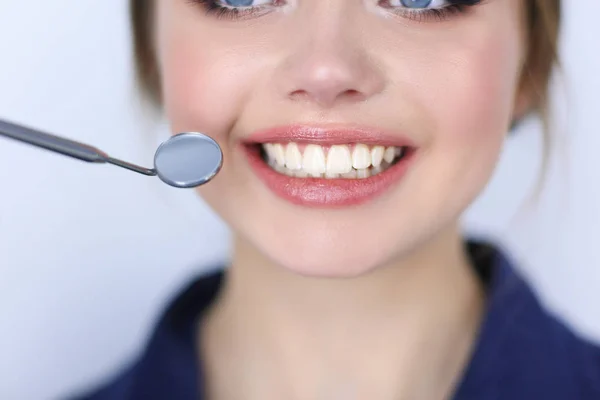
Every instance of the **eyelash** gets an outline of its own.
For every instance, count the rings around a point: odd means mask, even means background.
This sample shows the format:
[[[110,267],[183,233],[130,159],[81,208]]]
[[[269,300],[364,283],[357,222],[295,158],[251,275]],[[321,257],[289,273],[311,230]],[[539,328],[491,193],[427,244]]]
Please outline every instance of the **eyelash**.
[[[466,12],[468,8],[476,5],[482,2],[484,0],[448,0],[448,5],[442,8],[432,9],[424,9],[420,10],[416,9],[412,10],[405,8],[394,9],[394,13],[404,18],[420,22],[444,21],[450,18]],[[385,8],[394,8],[390,6],[382,6]]]
[[[235,20],[259,16],[269,11],[272,8],[282,5],[286,0],[274,0],[274,4],[256,6],[252,7],[238,8],[230,8],[219,5],[216,0],[186,0],[190,3],[201,6],[205,11],[207,15],[211,15],[218,19]],[[437,9],[410,10],[406,9],[395,10],[394,12],[404,18],[420,22],[437,21],[443,21],[449,18],[465,12],[468,8],[477,5],[484,0],[448,0],[449,4],[445,7]],[[380,0],[380,3],[390,2],[388,0]],[[384,6],[384,8],[393,8],[393,6]]]

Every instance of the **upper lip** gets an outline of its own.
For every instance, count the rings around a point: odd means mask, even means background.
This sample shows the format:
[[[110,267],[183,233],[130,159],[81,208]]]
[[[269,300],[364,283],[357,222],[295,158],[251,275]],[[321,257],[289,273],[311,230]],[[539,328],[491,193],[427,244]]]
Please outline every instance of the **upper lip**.
[[[378,145],[405,147],[415,147],[413,141],[406,137],[396,132],[391,132],[384,129],[359,125],[339,124],[328,124],[324,125],[306,124],[294,124],[290,125],[284,125],[256,131],[243,140],[248,144],[257,143],[282,142],[301,142],[328,145],[359,143]]]

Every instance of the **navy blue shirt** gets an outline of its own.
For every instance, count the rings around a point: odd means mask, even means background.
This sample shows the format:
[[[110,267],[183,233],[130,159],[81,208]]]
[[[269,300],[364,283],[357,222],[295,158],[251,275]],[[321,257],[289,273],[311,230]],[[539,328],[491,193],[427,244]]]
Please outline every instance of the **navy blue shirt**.
[[[577,336],[560,321],[543,309],[535,295],[501,252],[487,245],[469,243],[468,247],[477,273],[488,293],[486,312],[473,355],[454,395],[453,400],[600,400],[600,349]],[[201,367],[197,359],[197,323],[218,293],[224,277],[222,270],[200,278],[184,290],[166,310],[139,359],[113,380],[93,393],[78,399],[84,400],[210,400],[202,397],[203,387]]]

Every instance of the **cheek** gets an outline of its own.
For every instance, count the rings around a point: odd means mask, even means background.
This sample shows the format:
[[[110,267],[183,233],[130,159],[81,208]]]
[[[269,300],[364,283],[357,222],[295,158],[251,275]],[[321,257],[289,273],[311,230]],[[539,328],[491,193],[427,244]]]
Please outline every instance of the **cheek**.
[[[162,64],[162,85],[164,110],[172,132],[195,131],[206,133],[218,142],[223,152],[224,162],[221,172],[211,182],[196,189],[206,201],[214,207],[217,212],[221,212],[219,198],[227,194],[230,188],[230,176],[234,175],[229,160],[232,155],[232,147],[229,143],[229,126],[239,113],[240,105],[237,99],[239,95],[241,85],[249,79],[239,60],[207,45],[201,43],[198,39],[173,33],[161,54]]]
[[[456,173],[475,174],[483,180],[494,166],[509,126],[513,111],[515,98],[521,72],[521,39],[516,26],[505,26],[509,23],[504,21],[504,25],[495,29],[478,29],[479,34],[467,40],[459,38],[454,46],[446,42],[437,49],[436,60],[444,60],[433,67],[434,72],[421,81],[421,86],[417,92],[420,104],[430,105],[430,111],[423,114],[429,116],[432,141],[430,150],[436,154],[440,163],[452,164],[455,168],[447,168],[448,173],[454,169]]]
[[[492,30],[485,36],[473,40],[467,45],[447,45],[440,47],[434,56],[436,60],[430,60],[432,64],[437,63],[421,80],[415,96],[420,96],[419,103],[430,109],[431,125],[436,140],[452,146],[452,142],[462,146],[488,139],[492,135],[505,135],[512,114],[517,86],[520,74],[520,42],[518,38],[508,38],[504,35],[495,35]]]
[[[418,127],[422,127],[427,141],[421,162],[416,165],[411,178],[412,195],[415,199],[415,218],[426,222],[432,210],[438,210],[440,220],[457,216],[478,195],[489,180],[495,168],[510,122],[521,71],[521,38],[516,25],[503,18],[504,22],[484,21],[489,26],[484,26],[478,22],[475,27],[454,34],[450,31],[443,40],[430,41],[426,51],[422,50],[424,46],[414,50],[414,62],[400,71],[403,77],[400,91],[409,96],[419,108]]]
[[[227,135],[231,126],[242,111],[245,96],[260,69],[258,62],[249,56],[255,49],[248,48],[248,39],[240,40],[239,30],[227,31],[216,29],[214,21],[208,20],[198,21],[198,14],[189,9],[189,5],[173,4],[169,2],[160,2],[163,8],[159,10],[158,37],[158,58],[160,69],[164,110],[173,132],[196,130],[204,132],[216,139],[227,151]]]
[[[218,199],[227,194],[229,187],[226,176],[231,175],[229,159],[232,150],[228,144],[228,124],[236,115],[240,106],[236,101],[236,94],[239,93],[240,84],[246,80],[241,60],[237,59],[201,38],[206,37],[205,32],[190,32],[189,27],[186,31],[180,26],[167,22],[162,25],[160,30],[158,58],[160,66],[163,109],[172,133],[194,131],[206,133],[218,142],[223,152],[224,162],[221,172],[208,184],[196,189],[201,195],[217,212],[221,212]]]
[[[518,63],[520,55],[515,51],[516,45],[508,46],[504,41],[497,39],[491,39],[479,48],[463,55],[462,59],[457,61],[455,68],[450,68],[450,73],[446,75],[446,84],[440,83],[447,94],[441,98],[439,121],[445,127],[438,127],[441,132],[447,130],[449,140],[457,140],[463,142],[476,141],[488,139],[490,135],[497,135],[504,136],[512,114],[520,70]]]
[[[161,54],[162,65],[161,69],[165,113],[173,125],[173,131],[180,131],[192,128],[196,130],[202,130],[217,139],[223,139],[223,121],[228,121],[237,113],[239,106],[236,102],[235,94],[239,92],[240,82],[244,82],[247,78],[239,60],[216,49],[211,49],[204,45],[198,39],[182,37],[175,34],[169,38],[169,43]]]

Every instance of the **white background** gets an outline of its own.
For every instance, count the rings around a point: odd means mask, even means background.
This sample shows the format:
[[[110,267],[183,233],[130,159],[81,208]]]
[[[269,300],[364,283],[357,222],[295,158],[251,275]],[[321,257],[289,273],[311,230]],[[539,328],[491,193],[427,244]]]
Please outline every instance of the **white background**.
[[[139,350],[161,306],[185,280],[228,254],[227,230],[192,192],[167,188],[156,179],[140,176],[113,167],[87,164],[0,139],[0,398],[9,400],[52,399],[93,383],[106,376]],[[498,238],[511,251],[545,303],[587,337],[600,339],[600,189],[600,126],[598,122],[600,81],[599,28],[600,2],[593,0],[567,1],[563,42],[563,84],[557,87],[561,123],[554,141],[557,148],[541,199],[527,202],[534,188],[540,153],[539,124],[529,120],[508,143],[499,170],[489,188],[467,216],[468,228]],[[154,146],[166,136],[144,114],[133,92],[126,1],[0,0],[0,116],[91,143],[119,158],[150,165]]]

